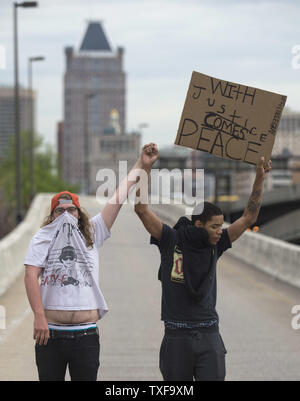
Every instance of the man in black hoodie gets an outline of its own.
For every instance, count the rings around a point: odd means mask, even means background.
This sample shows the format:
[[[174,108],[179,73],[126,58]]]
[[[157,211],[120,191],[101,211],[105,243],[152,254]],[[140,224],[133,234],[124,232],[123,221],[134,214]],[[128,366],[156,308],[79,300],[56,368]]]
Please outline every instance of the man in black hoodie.
[[[216,282],[216,267],[218,258],[251,226],[256,222],[261,205],[264,180],[271,169],[271,160],[266,166],[262,157],[256,169],[256,175],[251,195],[243,215],[226,229],[222,229],[224,218],[222,211],[213,204],[206,202],[195,207],[191,220],[182,216],[173,228],[163,223],[148,207],[146,203],[136,203],[135,211],[143,223],[146,229],[151,235],[151,243],[157,245],[161,254],[161,262],[158,277],[162,284],[162,300],[161,317],[165,325],[165,332],[160,351],[160,369],[165,381],[225,381],[225,358],[226,350],[219,331],[219,320],[216,308],[217,287]],[[142,164],[149,177],[152,165],[159,157],[156,145],[152,143],[144,147]]]

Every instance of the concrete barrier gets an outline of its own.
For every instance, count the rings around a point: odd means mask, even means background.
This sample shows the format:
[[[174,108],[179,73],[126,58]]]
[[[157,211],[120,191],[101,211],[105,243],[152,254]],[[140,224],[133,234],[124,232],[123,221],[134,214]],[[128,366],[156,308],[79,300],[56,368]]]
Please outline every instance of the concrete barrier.
[[[246,232],[233,244],[233,248],[228,253],[260,270],[264,271],[273,277],[297,287],[300,288],[300,246],[295,245],[258,233]],[[50,202],[52,194],[39,194],[35,198],[23,222],[13,231],[0,241],[0,296],[6,291],[23,270],[23,263],[30,240],[35,233],[40,227],[44,217],[48,214]],[[170,224],[174,224],[181,216],[186,215],[186,207],[182,205],[157,204],[149,207],[164,221]]]
[[[252,266],[270,275],[275,278],[299,288],[300,288],[300,246],[295,245],[258,233],[246,232],[233,244],[232,249],[226,251],[231,255]],[[164,221],[171,224],[175,223],[179,217],[185,215],[185,206],[177,205],[151,205],[150,208]],[[225,222],[224,227],[229,226]]]
[[[40,227],[44,218],[48,214],[51,197],[51,194],[40,194],[35,197],[29,210],[25,217],[24,221],[18,225],[15,229],[0,241],[0,296],[4,293],[19,275],[20,275],[24,268],[24,264],[23,264],[29,243],[35,233]]]

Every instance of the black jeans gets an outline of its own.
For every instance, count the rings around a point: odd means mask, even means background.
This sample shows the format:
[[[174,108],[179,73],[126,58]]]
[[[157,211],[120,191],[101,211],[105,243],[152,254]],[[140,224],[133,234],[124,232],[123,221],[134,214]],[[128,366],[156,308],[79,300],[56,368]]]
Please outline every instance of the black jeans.
[[[65,381],[66,368],[69,367],[70,376],[72,381],[97,381],[97,373],[100,365],[99,360],[100,349],[99,334],[95,333],[92,334],[75,338],[49,338],[47,345],[42,345],[36,344],[35,346],[36,362],[40,381]]]
[[[194,378],[197,381],[224,381],[226,372],[225,367],[225,354],[227,353],[222,339],[218,331],[214,332],[206,332],[202,330],[184,329],[165,329],[165,334],[161,345],[160,354],[160,370],[165,381],[193,381]]]

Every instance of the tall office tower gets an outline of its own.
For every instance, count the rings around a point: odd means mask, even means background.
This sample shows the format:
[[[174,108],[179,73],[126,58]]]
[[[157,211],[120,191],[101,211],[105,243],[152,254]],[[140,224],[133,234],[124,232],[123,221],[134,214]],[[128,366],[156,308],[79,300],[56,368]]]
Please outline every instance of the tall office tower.
[[[283,113],[279,126],[278,131],[276,135],[275,142],[272,154],[277,155],[282,154],[283,151],[286,151],[295,156],[300,156],[300,113],[291,111],[287,108]]]
[[[105,34],[101,22],[95,21],[89,23],[81,45],[77,52],[73,47],[65,47],[66,65],[66,70],[64,78],[64,112],[63,153],[62,167],[64,179],[71,183],[79,183],[83,192],[90,192],[88,181],[89,181],[91,156],[94,151],[93,146],[95,138],[105,135],[125,135],[125,73],[123,69],[123,47],[113,50]]]
[[[8,87],[0,87],[0,162],[6,157],[10,141],[15,135],[15,109],[14,88]],[[20,128],[20,132],[29,130],[31,125],[31,108],[35,106],[35,91],[30,92],[27,89],[19,88],[19,108]],[[33,112],[33,130],[35,125],[34,123],[35,119]]]

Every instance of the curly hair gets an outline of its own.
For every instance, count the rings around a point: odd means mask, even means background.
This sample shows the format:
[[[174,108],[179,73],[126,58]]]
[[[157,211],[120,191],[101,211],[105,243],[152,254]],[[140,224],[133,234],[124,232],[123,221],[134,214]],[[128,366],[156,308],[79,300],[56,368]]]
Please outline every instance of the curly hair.
[[[205,224],[214,216],[218,216],[223,215],[223,213],[221,209],[215,205],[209,202],[205,202],[197,204],[194,209],[191,217],[193,224],[196,220],[200,220],[203,224]]]
[[[91,222],[90,223],[89,217],[86,211],[85,212],[82,208],[78,208],[79,219],[78,220],[78,226],[80,230],[86,241],[86,244],[87,248],[92,248],[94,243],[94,240],[95,228]],[[52,223],[55,219],[53,215],[54,211],[50,214],[51,215],[46,216],[41,226],[42,227]],[[72,199],[70,195],[66,194],[62,194],[60,198],[61,199],[65,199],[70,200]]]

